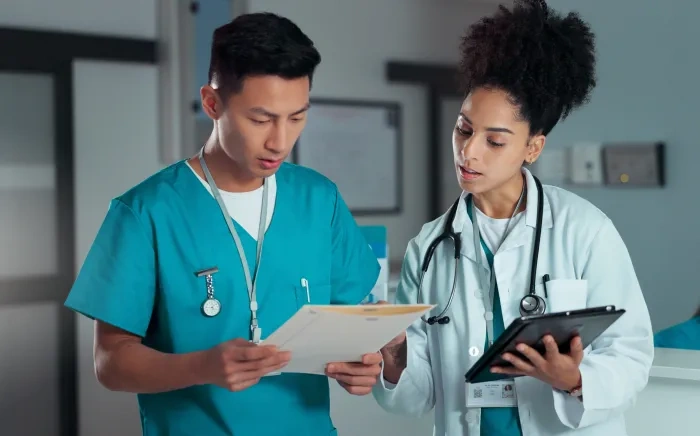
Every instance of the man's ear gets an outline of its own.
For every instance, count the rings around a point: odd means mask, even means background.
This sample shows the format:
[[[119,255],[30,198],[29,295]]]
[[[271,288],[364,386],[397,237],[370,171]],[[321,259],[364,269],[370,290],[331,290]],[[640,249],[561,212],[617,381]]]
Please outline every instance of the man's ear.
[[[224,111],[224,106],[219,94],[218,90],[209,85],[205,85],[200,88],[200,94],[202,109],[207,115],[207,116],[213,120],[218,120],[222,115]]]
[[[526,156],[526,162],[529,164],[533,164],[539,157],[544,148],[546,140],[545,136],[541,134],[532,137],[529,142],[528,147],[528,152]]]

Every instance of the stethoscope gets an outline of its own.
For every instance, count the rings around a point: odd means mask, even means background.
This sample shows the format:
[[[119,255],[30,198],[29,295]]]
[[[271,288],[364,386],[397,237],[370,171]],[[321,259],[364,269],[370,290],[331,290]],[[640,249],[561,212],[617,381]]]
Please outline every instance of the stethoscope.
[[[451,240],[453,244],[455,264],[452,285],[449,299],[445,307],[439,314],[426,319],[421,317],[423,321],[430,325],[437,324],[442,325],[450,323],[450,317],[445,315],[449,309],[455,294],[457,274],[461,250],[461,233],[453,232],[453,224],[462,196],[459,197],[451,207],[448,213],[442,233],[433,240],[426,251],[423,261],[419,280],[418,299],[420,295],[424,276],[428,269],[430,262],[437,247],[442,241]],[[539,252],[543,213],[543,191],[541,183],[538,178],[533,176],[538,191],[537,214],[534,247],[531,264],[529,291],[520,301],[519,310],[522,316],[543,314],[546,309],[545,299],[535,293],[536,274]],[[474,225],[475,247],[477,255],[481,252],[480,237],[475,212],[472,219]],[[488,310],[486,315],[487,321],[492,321],[492,314]],[[493,272],[494,268],[492,268],[491,287],[495,286]],[[520,200],[514,211],[514,216],[519,208]],[[525,189],[523,185],[523,193],[521,193],[521,201]]]

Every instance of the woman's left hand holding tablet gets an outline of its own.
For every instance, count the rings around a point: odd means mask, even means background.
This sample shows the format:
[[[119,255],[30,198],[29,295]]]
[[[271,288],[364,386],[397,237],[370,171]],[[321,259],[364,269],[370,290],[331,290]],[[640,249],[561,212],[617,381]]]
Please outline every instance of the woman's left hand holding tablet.
[[[581,339],[577,336],[572,339],[570,345],[570,352],[566,354],[560,353],[558,346],[552,336],[548,335],[543,337],[546,352],[542,354],[533,348],[524,344],[519,344],[516,349],[527,358],[523,359],[509,353],[505,353],[502,358],[510,363],[514,367],[494,367],[490,370],[494,373],[517,376],[531,376],[543,381],[560,390],[569,391],[581,385],[581,375],[579,367],[584,355]]]

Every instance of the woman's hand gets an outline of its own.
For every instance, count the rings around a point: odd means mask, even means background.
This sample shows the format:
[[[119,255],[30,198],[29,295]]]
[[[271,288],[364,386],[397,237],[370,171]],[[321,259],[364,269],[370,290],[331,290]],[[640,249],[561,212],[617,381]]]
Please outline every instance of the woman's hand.
[[[494,367],[490,370],[494,373],[510,375],[524,375],[534,377],[547,383],[559,390],[569,391],[579,386],[581,382],[581,377],[579,365],[583,358],[583,351],[581,339],[577,336],[571,340],[569,354],[561,354],[555,341],[552,336],[547,335],[542,338],[546,351],[544,355],[524,344],[519,344],[516,349],[525,356],[527,360],[521,359],[510,353],[504,353],[503,358],[514,366],[512,367]]]

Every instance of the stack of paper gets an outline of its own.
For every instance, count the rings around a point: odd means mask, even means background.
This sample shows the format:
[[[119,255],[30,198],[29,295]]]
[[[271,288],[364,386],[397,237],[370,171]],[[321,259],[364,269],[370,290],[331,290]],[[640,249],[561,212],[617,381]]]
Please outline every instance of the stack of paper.
[[[263,342],[267,345],[275,345],[281,350],[290,351],[292,356],[289,364],[279,372],[325,374],[325,366],[331,362],[360,362],[363,355],[377,352],[385,345],[404,331],[421,316],[435,306],[431,305],[396,305],[382,304],[376,305],[342,306],[338,305],[308,305],[303,307],[291,318]]]

